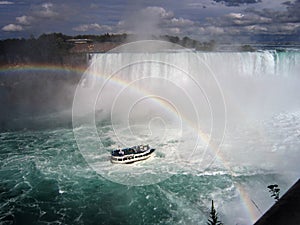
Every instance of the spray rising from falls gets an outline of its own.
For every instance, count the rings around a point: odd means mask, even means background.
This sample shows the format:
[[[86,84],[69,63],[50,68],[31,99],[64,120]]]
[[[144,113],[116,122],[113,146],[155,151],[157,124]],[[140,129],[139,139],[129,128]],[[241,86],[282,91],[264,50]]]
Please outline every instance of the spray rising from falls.
[[[249,116],[251,112],[260,114],[280,112],[290,107],[296,106],[298,94],[297,88],[299,79],[299,64],[300,52],[282,52],[270,51],[247,53],[230,52],[208,53],[196,53],[187,51],[185,52],[151,53],[128,53],[94,54],[91,60],[91,65],[87,73],[87,79],[84,79],[88,87],[99,87],[98,82],[104,82],[104,86],[100,94],[106,94],[105,91],[112,92],[116,89],[120,88],[124,89],[122,95],[128,89],[148,93],[155,93],[160,96],[164,96],[172,101],[178,101],[179,105],[184,105],[187,99],[181,97],[189,95],[193,100],[197,98],[197,108],[199,112],[208,112],[202,108],[207,106],[207,101],[213,99],[220,98],[221,94],[226,95],[225,103],[228,107],[229,112],[228,116],[235,115],[240,112]],[[112,98],[102,98],[103,109],[111,110],[110,104]],[[225,113],[217,108],[214,113]]]
[[[291,183],[299,176],[297,159],[299,142],[300,116],[298,87],[300,83],[299,74],[299,52],[283,52],[269,51],[245,53],[235,52],[216,52],[210,53],[196,52],[180,49],[173,49],[158,49],[152,51],[148,48],[135,51],[127,48],[105,54],[92,54],[90,66],[86,72],[77,91],[73,109],[74,114],[75,136],[79,147],[88,164],[102,176],[117,183],[140,186],[161,182],[173,175],[188,174],[195,176],[209,176],[217,174],[227,177],[224,181],[231,183],[226,191],[234,190],[232,194],[238,196],[246,210],[234,208],[233,212],[226,212],[226,215],[242,215],[240,221],[253,223],[259,216],[266,203],[258,198],[254,198],[257,189],[249,188],[249,182],[244,181],[242,177],[276,173],[284,175],[283,184]],[[108,151],[120,146],[129,146],[147,142],[158,150],[155,158],[144,163],[125,167],[120,167],[110,164],[107,157]],[[262,189],[265,184],[261,181],[255,181]],[[90,127],[83,127],[82,123],[90,124]],[[83,121],[75,119],[83,117],[87,118]],[[224,202],[224,207],[233,208]]]
[[[85,121],[94,127],[93,134],[98,141],[95,149],[102,149],[112,149],[118,146],[129,146],[147,142],[158,149],[161,154],[161,163],[168,166],[158,168],[152,165],[156,170],[155,174],[174,173],[178,170],[187,169],[203,171],[214,163],[218,163],[232,172],[231,166],[246,163],[258,167],[260,162],[254,154],[270,149],[260,150],[260,146],[250,156],[244,154],[246,150],[237,150],[233,153],[230,148],[236,132],[250,143],[252,140],[246,134],[253,132],[253,141],[264,146],[269,138],[273,139],[276,135],[268,133],[268,128],[262,124],[280,113],[289,112],[297,112],[299,104],[299,94],[297,90],[299,82],[298,71],[299,52],[283,52],[269,51],[248,53],[228,52],[218,52],[210,53],[194,52],[183,49],[170,49],[174,46],[166,46],[151,51],[147,42],[139,42],[145,45],[144,51],[124,47],[120,50],[105,54],[96,54],[92,55],[89,69],[86,72],[78,89],[74,109],[74,117],[95,112]],[[108,169],[105,173],[104,166],[98,165],[90,155],[90,149],[85,149],[85,142],[78,141],[80,147],[88,159],[101,174],[108,173],[111,168],[104,165]],[[96,124],[102,120],[110,121],[111,132],[104,134],[102,129]],[[103,145],[108,136],[112,144],[108,146]],[[118,175],[113,181],[121,182]],[[274,161],[278,161],[280,157],[274,157]],[[170,165],[174,171],[170,173]],[[244,129],[245,134],[239,132]],[[150,179],[150,183],[155,181]]]
[[[181,53],[165,53],[159,52],[168,50],[173,46],[165,46],[166,42],[159,42],[159,49],[150,42],[142,43],[148,47],[145,53],[125,47],[125,51],[103,55],[95,55],[92,60],[91,65],[82,81],[83,86],[78,89],[73,109],[75,117],[84,114],[96,111],[95,116],[89,116],[86,122],[93,126],[95,137],[99,136],[100,149],[103,142],[100,137],[105,136],[97,131],[97,122],[105,119],[111,122],[113,134],[111,138],[116,145],[129,146],[144,143],[148,143],[156,148],[160,148],[163,156],[161,160],[167,163],[169,158],[173,162],[179,160],[187,162],[192,158],[194,152],[198,152],[202,161],[206,157],[206,168],[215,158],[207,148],[213,137],[218,137],[216,146],[221,142],[225,124],[225,107],[222,92],[215,77],[208,66],[194,54],[186,54],[187,58],[183,60]],[[170,169],[168,165],[163,172],[157,171],[153,174],[163,174]],[[151,165],[156,171],[165,167],[156,167]],[[104,173],[102,169],[98,169],[100,173]],[[84,142],[81,146],[84,150]],[[218,117],[219,121],[213,120]],[[171,174],[167,172],[167,177]],[[120,182],[119,178],[115,180]]]

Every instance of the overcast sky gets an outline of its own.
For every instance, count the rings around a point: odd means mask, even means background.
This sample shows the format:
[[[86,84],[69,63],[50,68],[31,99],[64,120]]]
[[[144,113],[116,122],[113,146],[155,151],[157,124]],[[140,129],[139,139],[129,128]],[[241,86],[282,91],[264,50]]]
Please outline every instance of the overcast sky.
[[[259,41],[292,40],[300,42],[300,0],[181,0],[83,0],[79,1],[73,0],[12,0],[0,1],[0,39],[26,37],[33,35],[37,37],[43,33],[60,32],[70,35],[85,34],[124,33],[137,33],[145,36],[153,34],[158,35],[168,34],[182,37],[187,36],[200,40],[242,41],[247,42]]]

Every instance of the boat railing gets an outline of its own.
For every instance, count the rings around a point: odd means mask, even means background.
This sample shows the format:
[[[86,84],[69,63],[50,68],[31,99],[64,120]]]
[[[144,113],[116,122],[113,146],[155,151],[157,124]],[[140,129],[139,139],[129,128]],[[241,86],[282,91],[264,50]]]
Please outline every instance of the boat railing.
[[[112,156],[111,159],[113,160],[120,161],[124,161],[133,159],[143,157],[149,155],[151,153],[151,149],[147,150],[147,151],[135,154],[132,154],[120,156]]]

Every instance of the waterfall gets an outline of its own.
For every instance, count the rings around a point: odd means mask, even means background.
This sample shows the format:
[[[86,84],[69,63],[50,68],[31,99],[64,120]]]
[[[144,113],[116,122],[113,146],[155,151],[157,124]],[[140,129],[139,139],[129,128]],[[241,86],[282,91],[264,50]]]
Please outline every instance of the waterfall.
[[[204,106],[211,102],[212,109],[205,108],[206,113],[212,110],[216,113],[220,110],[224,112],[220,105],[225,104],[228,108],[229,115],[236,116],[237,111],[247,114],[254,112],[255,116],[269,112],[284,110],[284,107],[293,107],[300,102],[298,93],[300,64],[300,51],[294,51],[281,52],[273,51],[243,52],[203,52],[181,51],[171,51],[169,52],[156,52],[152,53],[128,52],[100,54],[93,54],[90,62],[90,66],[85,75],[84,79],[86,86],[92,89],[96,86],[97,92],[101,85],[105,84],[106,94],[110,93],[110,103],[113,90],[125,88],[124,85],[133,86],[137,86],[141,90],[146,90],[146,92],[159,95],[171,100],[175,100],[166,92],[172,92],[173,97],[177,93],[175,103],[182,95],[191,97],[193,103],[197,101],[198,110],[204,111],[199,105]],[[185,104],[181,100],[179,104]],[[178,93],[178,88],[182,90]],[[109,81],[113,79],[113,83]]]
[[[119,53],[97,54],[93,54],[90,62],[91,66],[89,72],[101,74],[114,72],[112,68],[120,68],[120,65],[124,65],[145,60],[160,61],[167,61],[175,65],[188,71],[193,67],[193,59],[191,55],[196,54],[200,61],[204,62],[207,66],[213,70],[216,75],[223,76],[237,75],[244,76],[260,77],[267,76],[280,76],[284,77],[295,76],[299,75],[300,67],[299,63],[300,57],[300,52],[294,51],[287,52],[267,51],[260,51],[258,52],[180,52],[144,53]],[[148,64],[133,68],[140,71],[139,72],[149,73],[153,72],[153,68],[151,64]],[[163,77],[166,74],[163,67],[159,71]]]

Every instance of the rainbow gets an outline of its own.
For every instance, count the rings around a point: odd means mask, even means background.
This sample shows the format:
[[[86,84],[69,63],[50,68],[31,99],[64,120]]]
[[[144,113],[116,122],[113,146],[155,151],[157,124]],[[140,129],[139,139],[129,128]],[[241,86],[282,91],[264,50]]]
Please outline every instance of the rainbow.
[[[80,74],[90,75],[105,82],[107,82],[107,76],[102,74],[88,73],[85,67],[79,67],[65,66],[50,64],[28,64],[30,65],[22,64],[24,65],[8,66],[0,66],[0,74],[9,75],[12,73],[37,71],[40,72],[72,72]],[[152,102],[160,106],[164,109],[168,111],[172,115],[178,117],[187,123],[196,132],[198,137],[207,144],[208,149],[214,152],[216,159],[222,163],[224,167],[229,173],[232,177],[236,175],[235,174],[230,167],[228,162],[225,157],[220,150],[218,145],[212,142],[211,137],[200,129],[193,121],[189,121],[189,119],[183,115],[180,115],[176,109],[169,104],[163,99],[152,95],[151,98]],[[253,224],[259,217],[261,213],[251,199],[249,195],[243,186],[233,181],[233,185],[234,184],[243,204],[244,209]],[[131,86],[137,93],[145,95],[149,95],[150,94],[136,87],[129,82],[120,78],[118,78],[113,75],[109,78],[109,82],[111,82],[115,85],[124,88]]]
[[[0,73],[2,73],[8,75],[11,73],[20,72],[29,72],[33,71],[44,72],[75,72],[81,74],[83,74],[87,68],[85,67],[80,67],[66,66],[51,64],[21,64],[19,65],[10,65],[0,66]]]
[[[215,159],[222,163],[224,167],[229,173],[231,177],[237,176],[231,168],[228,162],[217,144],[213,143],[210,135],[204,132],[192,121],[191,121],[185,116],[179,113],[176,108],[171,106],[171,105],[166,103],[166,101],[161,98],[154,96],[146,91],[141,89],[134,85],[134,81],[128,81],[119,77],[115,76],[115,74],[122,70],[126,67],[131,65],[127,65],[117,71],[113,74],[109,76],[105,76],[102,74],[97,74],[93,73],[87,74],[94,76],[98,79],[100,78],[104,83],[102,86],[102,88],[109,82],[116,86],[122,88],[120,92],[122,92],[125,88],[130,87],[134,91],[139,94],[143,95],[148,96],[150,95],[153,103],[160,106],[164,109],[168,111],[172,115],[178,117],[187,123],[197,134],[199,140],[199,138],[206,143],[208,149],[213,151],[216,157]],[[261,216],[261,212],[251,198],[244,187],[238,183],[233,181],[233,183],[239,195],[245,211],[248,215],[248,219],[253,223]],[[143,63],[147,62],[151,63],[160,63],[162,62],[150,61],[145,61],[144,59]]]

